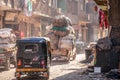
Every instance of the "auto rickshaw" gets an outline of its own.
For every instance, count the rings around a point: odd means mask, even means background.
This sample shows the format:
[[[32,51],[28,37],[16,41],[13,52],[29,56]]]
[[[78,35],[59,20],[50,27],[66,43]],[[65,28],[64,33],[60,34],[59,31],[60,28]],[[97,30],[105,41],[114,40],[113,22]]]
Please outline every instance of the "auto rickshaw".
[[[17,41],[17,65],[16,69],[15,76],[18,80],[20,80],[21,76],[23,75],[30,76],[35,76],[33,75],[37,76],[42,77],[46,80],[50,79],[49,78],[49,71],[51,60],[50,42],[49,38],[41,37],[35,37],[31,38],[26,38],[18,40]]]

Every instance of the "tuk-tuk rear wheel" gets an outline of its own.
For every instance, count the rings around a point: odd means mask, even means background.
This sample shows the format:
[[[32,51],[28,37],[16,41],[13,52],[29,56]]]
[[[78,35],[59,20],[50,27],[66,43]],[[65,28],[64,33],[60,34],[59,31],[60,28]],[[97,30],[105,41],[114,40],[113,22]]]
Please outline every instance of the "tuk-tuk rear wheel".
[[[49,78],[47,77],[45,78],[43,79],[45,80],[49,80]]]
[[[16,77],[16,80],[20,80],[20,77]]]
[[[49,80],[50,76],[50,73],[48,69],[48,75],[47,80]]]
[[[49,71],[49,67],[47,71],[48,76],[43,78],[45,79],[43,80],[49,80],[50,72]]]

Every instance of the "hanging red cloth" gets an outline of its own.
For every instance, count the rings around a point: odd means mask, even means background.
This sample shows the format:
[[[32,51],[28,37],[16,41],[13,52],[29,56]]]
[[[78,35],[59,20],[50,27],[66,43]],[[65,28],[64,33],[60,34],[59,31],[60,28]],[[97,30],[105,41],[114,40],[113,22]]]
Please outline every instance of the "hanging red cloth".
[[[104,26],[107,30],[108,26],[108,22],[106,18],[105,17]]]
[[[101,8],[99,11],[99,24],[100,28],[104,28],[102,27],[108,28],[108,22],[105,15],[103,10]]]

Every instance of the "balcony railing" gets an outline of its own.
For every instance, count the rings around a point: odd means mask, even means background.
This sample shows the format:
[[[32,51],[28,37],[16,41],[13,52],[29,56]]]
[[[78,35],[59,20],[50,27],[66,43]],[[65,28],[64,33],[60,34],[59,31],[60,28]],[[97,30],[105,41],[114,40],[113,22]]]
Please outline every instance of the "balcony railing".
[[[42,0],[38,0],[38,2],[37,3],[33,3],[32,8],[33,8],[33,12],[36,12],[46,15],[53,17],[54,16],[57,14],[58,14],[58,8],[52,7],[54,6],[49,6],[48,3],[43,3]],[[3,10],[8,9],[14,9],[24,11],[25,6],[24,3],[25,5],[24,1],[26,0],[0,0],[1,2],[0,1],[0,6],[4,6],[6,8],[2,8]]]

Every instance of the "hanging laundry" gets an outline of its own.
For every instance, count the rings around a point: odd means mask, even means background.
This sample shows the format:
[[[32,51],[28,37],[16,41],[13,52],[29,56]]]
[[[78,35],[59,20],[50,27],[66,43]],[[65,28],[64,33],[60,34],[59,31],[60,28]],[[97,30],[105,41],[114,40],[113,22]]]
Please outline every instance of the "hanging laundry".
[[[27,16],[31,16],[32,14],[32,4],[31,0],[25,0],[25,6],[24,11],[25,9],[25,15]]]
[[[102,27],[108,28],[108,23],[107,18],[103,10],[101,8],[99,11],[99,24],[100,28],[104,28]]]
[[[101,26],[100,23],[101,25],[101,20],[102,10],[100,8],[99,13],[99,22],[100,28]]]
[[[104,25],[107,30],[108,27],[108,21],[105,17]]]
[[[28,0],[28,4],[27,2],[28,7],[28,11],[30,11],[31,13],[32,9],[32,2],[29,0]]]
[[[104,24],[105,16],[103,11],[102,10],[101,17],[101,26],[105,26],[102,24]]]

